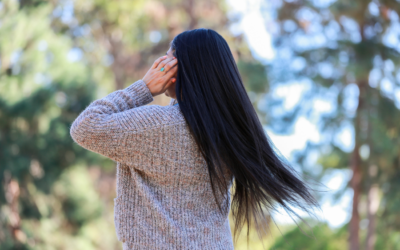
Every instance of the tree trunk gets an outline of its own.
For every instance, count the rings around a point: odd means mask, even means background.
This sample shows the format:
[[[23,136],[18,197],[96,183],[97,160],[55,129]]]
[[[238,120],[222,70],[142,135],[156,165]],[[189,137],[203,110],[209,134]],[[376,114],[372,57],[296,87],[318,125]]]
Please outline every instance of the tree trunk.
[[[374,185],[369,189],[367,201],[367,205],[368,221],[369,221],[368,225],[366,243],[366,250],[373,250],[374,248],[375,243],[376,239],[375,230],[376,223],[375,219],[375,215],[379,206],[378,189],[379,188],[375,185]]]
[[[8,206],[8,217],[9,223],[8,225],[13,238],[14,242],[18,244],[18,242],[25,243],[27,238],[25,234],[21,229],[21,219],[19,213],[19,205],[18,207],[19,202],[20,190],[19,183],[12,176],[8,171],[5,171],[4,176],[4,186],[5,190],[6,206]]]
[[[365,244],[366,246],[366,250],[373,250],[375,245],[376,239],[375,231],[376,225],[376,221],[375,216],[379,206],[379,198],[378,194],[379,188],[376,182],[376,178],[378,170],[378,166],[374,164],[374,157],[371,155],[369,155],[368,162],[368,182],[367,205],[367,216],[368,222],[367,235]],[[375,105],[368,101],[368,143],[370,150],[370,152],[374,152],[373,148],[372,133],[372,117],[377,117],[377,111]],[[374,96],[368,96],[366,100],[371,100],[375,98],[376,91],[370,94]]]
[[[353,198],[352,209],[352,216],[350,222],[350,234],[349,241],[350,250],[359,250],[359,226],[360,218],[358,210],[358,206],[361,192],[360,188],[361,176],[360,160],[359,151],[359,145],[356,143],[355,147],[352,154],[352,161],[351,166],[353,171],[353,175],[350,184],[354,192]]]
[[[353,190],[352,217],[351,218],[349,228],[350,237],[349,238],[349,250],[360,250],[359,229],[360,217],[358,209],[361,192],[361,180],[362,176],[361,165],[361,161],[359,153],[360,143],[361,125],[362,117],[361,117],[364,106],[365,84],[367,83],[361,80],[358,85],[359,89],[358,107],[357,108],[354,127],[355,131],[355,145],[354,149],[352,153],[351,162],[351,168],[353,172],[352,178],[350,181],[350,185]]]

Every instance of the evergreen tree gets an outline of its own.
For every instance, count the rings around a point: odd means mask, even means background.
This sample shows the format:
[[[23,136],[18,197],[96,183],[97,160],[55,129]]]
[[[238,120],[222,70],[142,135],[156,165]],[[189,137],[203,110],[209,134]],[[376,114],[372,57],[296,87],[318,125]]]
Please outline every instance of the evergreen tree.
[[[93,164],[103,161],[74,144],[69,134],[69,126],[79,113],[93,100],[96,87],[90,73],[82,63],[71,62],[69,59],[72,46],[70,39],[56,34],[52,31],[48,17],[51,13],[51,6],[34,1],[30,2],[7,0],[0,3],[0,56],[1,60],[0,79],[0,177],[2,184],[0,188],[0,243],[1,249],[45,249],[50,248],[77,249],[100,249],[91,243],[83,229],[89,226],[99,218],[103,207],[91,181],[88,171],[79,162],[83,159]],[[91,206],[85,206],[89,201]]]
[[[317,143],[309,143],[304,151],[298,153],[297,162],[303,166],[306,173],[321,177],[331,169],[343,169],[350,168],[353,174],[348,186],[353,190],[351,219],[349,225],[349,250],[375,249],[377,227],[381,233],[377,243],[386,247],[378,249],[394,249],[399,242],[394,239],[399,226],[397,196],[395,179],[400,175],[399,160],[400,143],[398,138],[399,126],[399,104],[400,64],[398,35],[400,5],[398,1],[365,1],[361,0],[349,1],[317,1],[296,0],[292,1],[275,1],[269,4],[272,9],[273,20],[269,22],[270,31],[275,38],[274,45],[277,51],[277,58],[271,66],[270,82],[273,87],[295,80],[307,86],[298,103],[288,112],[282,112],[282,101],[269,94],[265,103],[269,112],[266,119],[271,122],[271,127],[280,132],[288,132],[299,116],[304,116],[317,125],[323,139]],[[354,147],[349,153],[338,142],[338,136],[344,128],[354,131]],[[309,165],[309,155],[317,152],[320,156],[318,163],[323,171]],[[360,221],[368,223],[366,233],[361,235],[365,242],[361,244],[360,235]],[[321,104],[328,104],[333,108],[321,113]],[[380,220],[376,221],[376,216],[380,216]]]
[[[146,1],[71,1],[7,0],[0,2],[0,176],[2,183],[0,190],[0,249],[115,249],[123,247],[116,239],[113,223],[112,199],[115,194],[115,162],[88,151],[75,144],[69,136],[69,128],[72,122],[90,102],[120,88],[126,87],[129,83],[142,77],[155,58],[164,54],[168,49],[168,45],[173,36],[184,30],[200,27],[213,28],[223,35],[235,50],[234,55],[240,62],[240,67],[250,90],[257,91],[265,82],[264,69],[251,58],[249,51],[241,37],[233,38],[228,31],[228,21],[225,15],[226,8],[223,1],[179,1],[172,5],[167,1],[150,2]]]

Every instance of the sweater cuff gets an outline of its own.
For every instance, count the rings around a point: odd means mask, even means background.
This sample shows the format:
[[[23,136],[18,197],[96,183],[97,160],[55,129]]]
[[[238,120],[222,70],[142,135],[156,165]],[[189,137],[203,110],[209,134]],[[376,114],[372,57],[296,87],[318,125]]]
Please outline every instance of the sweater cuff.
[[[140,79],[124,89],[123,90],[128,93],[128,95],[132,97],[132,98],[138,106],[146,105],[147,104],[153,101],[154,99],[150,91],[145,82],[141,79]]]

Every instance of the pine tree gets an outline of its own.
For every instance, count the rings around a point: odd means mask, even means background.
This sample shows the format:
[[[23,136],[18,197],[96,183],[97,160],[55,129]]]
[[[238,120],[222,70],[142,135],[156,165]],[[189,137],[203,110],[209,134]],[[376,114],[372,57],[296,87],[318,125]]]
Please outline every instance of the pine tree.
[[[7,0],[0,3],[0,56],[1,60],[0,77],[0,177],[2,184],[0,188],[1,215],[0,220],[0,241],[1,249],[29,249],[35,246],[39,249],[46,247],[60,248],[66,244],[61,239],[70,240],[71,245],[83,241],[78,231],[100,216],[102,207],[90,181],[87,171],[79,172],[78,162],[84,159],[90,159],[93,163],[100,162],[100,158],[95,158],[74,144],[69,134],[69,126],[75,118],[91,101],[96,87],[90,73],[82,63],[76,63],[68,61],[68,54],[72,46],[70,39],[57,35],[52,31],[48,17],[51,12],[51,7],[38,1],[21,3],[17,1]],[[89,209],[81,205],[90,199],[92,205]],[[73,186],[79,179],[84,179],[87,183]],[[72,236],[76,232],[78,237]],[[66,237],[70,233],[72,237]]]
[[[145,1],[73,1],[4,0],[0,4],[0,178],[3,184],[0,188],[0,249],[115,249],[123,247],[116,239],[113,224],[112,196],[115,188],[115,163],[74,144],[69,134],[70,125],[83,109],[93,101],[142,77],[155,58],[164,54],[168,49],[168,45],[173,36],[184,30],[200,27],[213,28],[223,35],[230,44],[239,43],[244,49],[233,52],[236,58],[246,58],[239,64],[244,73],[251,71],[252,76],[243,75],[249,79],[249,89],[260,89],[256,79],[263,79],[263,68],[249,58],[244,42],[229,35],[225,13],[226,9],[223,1],[179,1],[173,5],[166,1],[153,2]],[[258,66],[256,70],[248,67],[253,64]]]
[[[317,123],[323,138],[320,143],[309,143],[305,151],[298,155],[298,161],[302,166],[307,165],[307,153],[319,152],[320,158],[318,162],[323,168],[322,176],[328,169],[335,168],[344,169],[349,167],[353,173],[349,185],[353,192],[352,211],[349,227],[349,250],[375,249],[377,227],[386,231],[380,235],[380,242],[386,246],[379,249],[392,249],[395,243],[391,238],[395,230],[399,225],[395,202],[394,176],[398,176],[400,170],[398,166],[400,145],[398,139],[399,125],[398,121],[400,104],[398,98],[400,80],[399,62],[399,42],[396,37],[399,23],[400,5],[398,1],[345,1],[341,0],[325,2],[295,0],[274,2],[276,17],[269,23],[271,33],[275,38],[274,45],[277,50],[277,59],[271,67],[271,85],[275,86],[293,80],[304,83],[308,87],[298,104],[287,113],[275,112],[279,116],[268,115],[277,131],[289,130],[300,114]],[[350,153],[338,145],[337,136],[343,128],[354,130],[354,147]],[[368,222],[364,245],[360,240],[360,221]],[[318,103],[330,102],[334,108],[324,113],[318,112]],[[268,101],[269,111],[276,110],[276,106],[283,103]],[[304,170],[310,174],[318,175],[314,166]],[[386,216],[376,222],[376,215]],[[365,207],[365,213],[359,208]],[[391,218],[390,222],[383,218]]]

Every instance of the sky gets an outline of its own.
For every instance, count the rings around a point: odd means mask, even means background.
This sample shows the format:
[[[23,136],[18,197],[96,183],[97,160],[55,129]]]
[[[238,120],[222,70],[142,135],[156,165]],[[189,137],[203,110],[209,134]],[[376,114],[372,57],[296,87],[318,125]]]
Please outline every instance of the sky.
[[[260,10],[269,12],[269,6],[262,5],[263,2],[259,0],[226,0],[231,9],[227,17],[234,17],[236,13],[242,16],[239,21],[230,27],[231,32],[236,35],[243,33],[255,59],[266,64],[271,62],[277,54],[271,43],[271,36],[266,26],[273,14],[270,10],[270,16],[262,16]],[[324,177],[322,181],[332,192],[328,192],[325,198],[320,202],[322,212],[316,211],[319,221],[326,221],[331,227],[336,228],[341,226],[349,221],[351,212],[352,190],[347,190],[343,196],[338,202],[334,202],[331,196],[335,191],[345,186],[352,174],[350,170],[332,170]],[[308,141],[318,142],[321,137],[315,124],[302,116],[295,124],[295,128],[293,133],[289,135],[278,135],[266,128],[267,133],[275,145],[279,150],[289,161],[292,159],[291,154],[294,150],[303,149]],[[289,108],[297,102],[307,85],[296,81],[290,84],[286,84],[280,88],[273,90],[275,95],[285,99],[284,108]],[[337,135],[337,143],[341,146],[343,150],[350,152],[353,147],[353,133],[351,128],[343,128],[343,131]],[[277,213],[273,216],[277,222],[281,224],[294,224],[291,218],[281,210],[282,213]],[[317,100],[313,107],[321,109],[321,112],[332,109],[331,104],[322,100]],[[350,87],[348,91],[350,95],[348,106],[355,105],[350,101],[355,99],[357,93],[354,93],[354,88]],[[301,216],[307,216],[301,211],[295,209]]]

